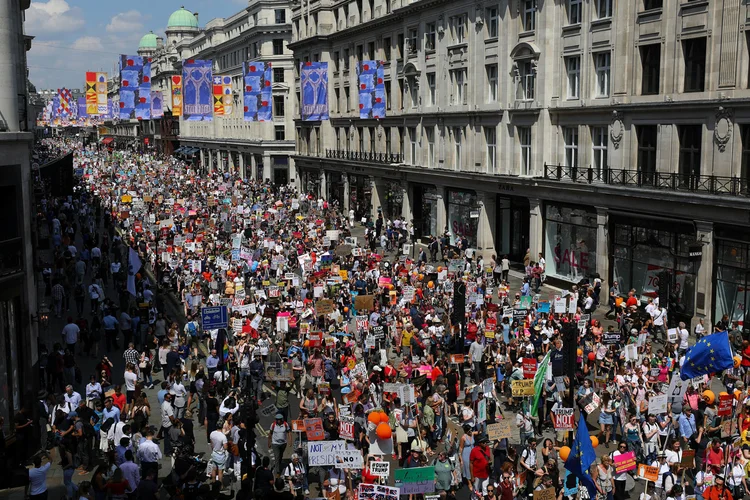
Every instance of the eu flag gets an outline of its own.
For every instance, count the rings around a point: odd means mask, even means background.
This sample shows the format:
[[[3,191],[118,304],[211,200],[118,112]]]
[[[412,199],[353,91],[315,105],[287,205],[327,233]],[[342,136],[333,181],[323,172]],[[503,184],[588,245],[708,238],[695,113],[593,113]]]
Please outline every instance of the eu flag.
[[[680,375],[682,380],[684,380],[707,374],[719,372],[733,367],[733,358],[727,331],[706,335],[687,351],[685,360],[682,366]]]
[[[581,411],[575,437],[570,453],[563,467],[580,480],[580,484],[587,488],[591,499],[596,498],[597,491],[593,480],[590,474],[591,465],[596,461],[596,454],[590,439],[585,417]]]

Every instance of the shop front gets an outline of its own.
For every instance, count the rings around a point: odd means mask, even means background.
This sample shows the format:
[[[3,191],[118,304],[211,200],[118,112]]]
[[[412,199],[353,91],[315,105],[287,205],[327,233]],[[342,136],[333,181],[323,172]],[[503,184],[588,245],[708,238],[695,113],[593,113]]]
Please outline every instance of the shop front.
[[[611,266],[612,280],[617,280],[622,294],[634,288],[637,298],[647,297],[656,298],[659,294],[659,276],[664,272],[669,273],[671,280],[670,302],[667,308],[670,314],[670,324],[681,320],[689,324],[695,310],[697,264],[690,261],[690,247],[695,241],[695,230],[691,223],[676,220],[641,219],[634,217],[618,216],[610,214],[610,230],[612,246],[611,257]]]
[[[274,155],[271,158],[273,181],[277,185],[285,185],[289,183],[289,156]]]
[[[740,327],[744,326],[746,313],[750,308],[750,254],[750,231],[746,228],[725,227],[716,229],[714,239],[715,271],[715,279],[713,303],[714,307],[713,316],[714,321],[721,319],[724,314],[728,315],[730,321],[737,322]]]
[[[331,203],[335,201],[340,208],[344,206],[343,202],[345,193],[344,178],[340,172],[327,172],[327,181],[328,187],[327,200]]]
[[[441,201],[438,197],[438,190],[433,186],[418,184],[413,184],[413,214],[415,234],[415,238],[422,238],[430,236],[438,237],[444,229],[437,226],[438,216],[438,205]]]
[[[529,246],[529,226],[530,214],[528,199],[517,197],[506,197],[498,195],[496,202],[497,211],[496,222],[496,233],[495,244],[498,257],[507,255],[512,262],[521,262]]]
[[[546,277],[574,284],[585,278],[592,278],[597,268],[596,260],[597,250],[597,214],[593,208],[547,203],[545,207],[545,216],[544,220],[545,228],[545,247],[544,255],[546,263]],[[530,255],[531,262],[537,262],[538,256]]]
[[[456,245],[457,241],[464,238],[468,241],[469,247],[477,248],[477,239],[479,216],[480,212],[476,192],[472,191],[458,190],[448,189],[448,196],[447,210],[448,220],[448,229],[451,245]]]
[[[385,199],[382,206],[385,219],[393,220],[394,218],[401,217],[403,204],[403,186],[401,182],[397,181],[387,180],[385,183]]]
[[[371,214],[372,204],[371,205],[372,187],[369,176],[353,174],[348,174],[349,186],[349,206],[350,210],[354,210],[356,221]]]

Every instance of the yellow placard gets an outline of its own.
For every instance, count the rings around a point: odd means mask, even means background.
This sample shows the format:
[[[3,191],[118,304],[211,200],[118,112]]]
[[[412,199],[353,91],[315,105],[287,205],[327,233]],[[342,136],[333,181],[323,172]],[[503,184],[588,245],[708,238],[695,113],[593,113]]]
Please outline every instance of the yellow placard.
[[[121,202],[124,203],[131,203],[132,201],[132,196],[128,195],[122,195],[121,198]]]
[[[534,387],[534,379],[525,379],[523,380],[513,380],[511,386],[512,392],[512,396],[516,397],[527,396],[532,396],[535,394]]]

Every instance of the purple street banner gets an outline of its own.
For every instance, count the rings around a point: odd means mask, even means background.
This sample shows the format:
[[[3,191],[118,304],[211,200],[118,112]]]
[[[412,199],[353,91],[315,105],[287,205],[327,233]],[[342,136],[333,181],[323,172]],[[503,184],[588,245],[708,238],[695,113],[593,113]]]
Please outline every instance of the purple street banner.
[[[213,121],[213,93],[212,60],[202,60],[188,59],[183,61],[183,119],[187,121]]]
[[[362,61],[358,69],[359,73],[359,110],[361,119],[384,118],[386,115],[386,101],[384,79],[384,68],[381,61],[371,61]]]
[[[151,115],[152,119],[158,119],[163,117],[163,97],[161,91],[157,91],[151,90],[151,104],[152,108],[151,111]]]
[[[254,121],[263,122],[272,120],[272,72],[271,63],[267,63],[256,61],[251,61],[243,63],[243,113],[245,121]]]
[[[304,121],[314,121],[329,120],[328,95],[328,62],[303,62],[301,65],[300,77],[301,85],[301,119]]]

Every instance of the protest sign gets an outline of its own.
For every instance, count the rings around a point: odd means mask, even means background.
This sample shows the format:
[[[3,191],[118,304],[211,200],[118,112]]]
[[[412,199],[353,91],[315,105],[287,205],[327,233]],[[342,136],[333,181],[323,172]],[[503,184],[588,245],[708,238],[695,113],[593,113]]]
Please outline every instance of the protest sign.
[[[537,363],[536,359],[532,358],[522,358],[523,372],[525,379],[533,379],[537,371]]]
[[[480,399],[477,404],[477,422],[482,423],[486,421],[487,417],[487,399]]]
[[[318,299],[315,304],[315,308],[316,316],[326,315],[332,313],[334,310],[334,301],[330,299]]]
[[[292,362],[264,362],[266,372],[264,377],[268,380],[273,381],[285,381],[290,382],[294,380],[292,366]]]
[[[554,486],[549,488],[545,488],[540,490],[535,490],[533,493],[533,500],[555,500],[556,498],[555,490]]]
[[[381,340],[385,338],[385,328],[382,326],[373,326],[371,329],[372,336],[377,340]]]
[[[341,440],[335,441],[320,441],[313,443],[309,442],[307,443],[308,451],[308,461],[309,467],[320,466],[330,466],[337,465],[336,455],[347,449],[346,441]],[[310,435],[308,431],[308,440]],[[310,419],[313,420],[321,420],[319,419]]]
[[[390,477],[390,463],[385,461],[374,461],[370,463],[370,474],[377,477]]]
[[[636,460],[634,451],[630,451],[625,453],[620,453],[620,455],[614,456],[614,460],[615,470],[617,474],[627,472],[636,469]]]
[[[305,432],[305,429],[304,420],[293,420],[291,423],[293,433],[294,432]]]
[[[578,403],[589,414],[596,410],[599,406],[600,402],[600,397],[594,392],[592,392],[580,399]]]
[[[364,469],[364,463],[361,450],[354,450],[344,450],[336,453],[337,467],[341,469]]]
[[[451,364],[463,364],[465,361],[465,356],[462,354],[451,354],[450,356],[450,360]]]
[[[643,479],[654,482],[658,480],[659,474],[659,468],[657,467],[648,466],[644,464],[638,464],[637,468],[638,470],[638,476]]]
[[[354,306],[357,311],[369,311],[373,310],[374,306],[374,295],[357,295],[355,298],[355,302]]]
[[[622,335],[618,332],[604,332],[602,335],[602,343],[606,345],[611,345],[619,343]]]
[[[649,414],[658,415],[666,412],[667,410],[668,395],[664,394],[663,395],[651,396],[649,399],[649,403],[648,410]]]
[[[680,467],[687,468],[693,468],[694,465],[693,462],[695,455],[695,450],[690,449],[686,449],[682,451],[682,455],[680,465]]]
[[[309,441],[320,441],[324,439],[325,435],[322,424],[322,418],[313,418],[311,419],[304,419],[305,430],[307,437]]]
[[[560,431],[570,431],[574,429],[574,408],[557,408],[553,411],[554,419],[554,426],[555,430]]]
[[[526,379],[522,380],[513,380],[511,385],[512,393],[512,397],[531,396],[535,395],[534,387],[534,383],[533,379]]]
[[[369,320],[367,316],[356,316],[356,327],[358,331],[367,330],[369,326]]]
[[[567,299],[556,296],[553,303],[553,309],[555,314],[564,314],[566,311],[567,303]]]
[[[339,436],[344,439],[350,440],[354,440],[354,421],[352,417],[347,417],[341,416],[339,422]]]
[[[275,415],[278,411],[277,407],[273,404],[270,405],[261,409],[261,415],[265,417],[268,417],[272,415]]]
[[[395,484],[400,490],[400,494],[404,495],[409,494],[419,494],[430,493],[434,491],[435,476],[434,465],[427,467],[421,467],[402,469],[398,469],[394,471]]]
[[[509,439],[511,436],[511,420],[503,420],[497,423],[488,424],[486,428],[488,437],[490,441],[494,441],[504,439]]]
[[[360,483],[358,487],[358,494],[357,496],[358,500],[400,500],[400,495],[399,488],[364,483]]]
[[[718,413],[717,411],[718,416],[727,416],[731,415],[734,397],[732,394],[720,394],[719,397]]]

